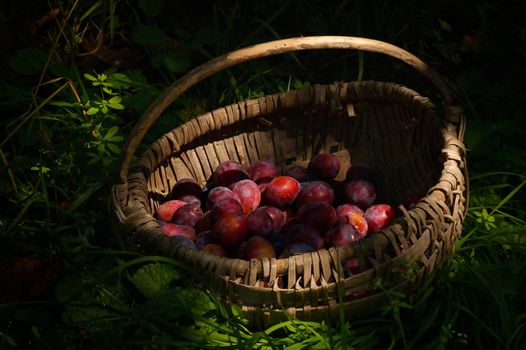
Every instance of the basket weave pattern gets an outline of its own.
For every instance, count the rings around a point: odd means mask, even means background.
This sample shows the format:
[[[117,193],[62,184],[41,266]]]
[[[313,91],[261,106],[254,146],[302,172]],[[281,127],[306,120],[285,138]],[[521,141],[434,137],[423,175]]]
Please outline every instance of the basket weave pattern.
[[[269,325],[283,319],[283,309],[294,317],[311,320],[335,319],[342,305],[348,318],[356,318],[376,309],[388,300],[384,292],[374,289],[374,280],[381,279],[384,284],[413,295],[418,288],[452,252],[454,243],[461,231],[466,208],[465,150],[454,125],[439,116],[433,104],[416,92],[399,85],[381,82],[352,82],[321,85],[236,103],[197,117],[161,137],[130,167],[127,186],[115,186],[113,194],[119,228],[130,246],[145,252],[175,257],[193,266],[204,274],[211,288],[229,302],[241,304],[251,322],[262,325]],[[258,159],[273,159],[280,165],[305,164],[319,152],[336,152],[342,163],[342,171],[336,179],[342,179],[347,168],[354,163],[367,163],[378,175],[378,191],[382,196],[381,200],[396,203],[407,193],[422,192],[428,194],[410,211],[401,208],[403,214],[394,224],[380,232],[348,246],[295,255],[285,259],[264,259],[248,261],[218,257],[180,245],[163,235],[152,213],[167,197],[174,185],[179,179],[191,177],[204,185],[219,162],[232,159],[246,166]],[[361,273],[345,278],[342,264],[347,258],[359,258]]]
[[[378,310],[389,298],[384,288],[393,288],[414,298],[422,289],[423,283],[432,279],[434,272],[451,255],[456,238],[460,235],[468,204],[469,186],[463,141],[465,118],[449,86],[440,75],[411,53],[390,44],[366,38],[323,36],[284,39],[252,46],[220,56],[192,70],[167,89],[148,109],[135,126],[124,147],[118,182],[112,188],[112,205],[115,228],[122,234],[130,249],[173,257],[186,262],[202,274],[207,287],[218,293],[226,303],[241,304],[251,324],[264,327],[284,319],[285,314],[307,320],[337,320],[341,314],[350,320]],[[282,166],[305,164],[319,152],[334,152],[340,157],[343,169],[336,179],[343,179],[345,170],[352,164],[367,163],[378,176],[376,186],[380,201],[396,204],[408,193],[420,192],[426,194],[410,211],[400,207],[401,215],[390,227],[345,247],[325,249],[281,259],[240,260],[218,257],[180,245],[163,235],[152,213],[165,200],[176,182],[190,176],[204,185],[219,162],[231,159],[247,165],[259,159],[272,159]],[[132,165],[132,157],[146,133],[166,108],[191,87],[212,74],[253,59],[289,52],[314,49],[350,49],[384,54],[411,66],[436,87],[443,97],[443,106],[439,112],[427,98],[403,86],[382,82],[362,82],[338,83],[265,96],[257,99],[239,102],[197,117],[161,137]],[[344,273],[343,263],[350,258],[358,258],[360,273]]]

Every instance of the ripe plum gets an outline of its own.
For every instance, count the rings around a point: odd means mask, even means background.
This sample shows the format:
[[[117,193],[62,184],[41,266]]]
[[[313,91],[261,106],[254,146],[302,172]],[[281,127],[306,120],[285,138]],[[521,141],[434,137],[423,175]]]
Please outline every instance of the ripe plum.
[[[344,225],[340,225],[327,232],[325,236],[325,241],[326,247],[333,247],[344,246],[356,241],[360,239],[361,237],[360,233],[356,229],[353,225],[345,224]]]
[[[285,169],[284,175],[289,176],[294,178],[300,182],[305,181],[309,178],[309,173],[307,169],[303,166],[296,165],[291,167],[286,170]]]
[[[335,198],[334,191],[330,185],[325,182],[321,181],[313,181],[304,184],[301,189],[295,201],[296,208],[299,208],[304,205],[309,203],[320,202],[325,202],[329,204],[332,204]]]
[[[377,232],[386,227],[390,225],[394,218],[395,213],[393,209],[390,205],[386,204],[377,204],[368,208],[365,212],[364,216],[367,222],[369,228],[369,232],[372,233]]]
[[[341,167],[339,159],[337,155],[331,153],[317,154],[308,164],[308,168],[314,175],[320,179],[325,180],[329,180],[335,178],[339,172]]]
[[[179,225],[186,225],[192,227],[194,227],[196,223],[203,214],[203,212],[199,206],[192,204],[186,204],[180,208],[176,211],[172,218],[172,222]]]
[[[243,211],[243,213],[247,214],[255,209],[260,205],[261,199],[261,194],[260,190],[258,186],[254,181],[247,179],[236,182],[231,187],[232,191],[238,195]]]
[[[368,181],[358,180],[356,181],[346,181],[343,188],[344,195],[346,202],[356,205],[362,209],[365,209],[372,205],[376,199],[376,193],[373,184]]]
[[[230,248],[234,248],[247,238],[249,230],[248,221],[243,214],[225,214],[225,215],[218,217],[212,228],[214,239],[215,242],[228,249]]]
[[[267,186],[262,194],[262,202],[266,205],[274,206],[282,209],[292,204],[296,198],[301,188],[299,182],[295,179],[291,177],[287,176],[278,176],[271,181]]]
[[[165,236],[169,237],[178,236],[183,236],[188,238],[193,241],[196,237],[195,230],[191,227],[186,225],[182,225],[171,223],[167,223],[161,222],[160,225],[161,230]]]
[[[223,186],[227,187],[232,184],[238,181],[249,178],[248,174],[238,162],[232,160],[228,160],[218,165],[213,174],[214,182],[216,186]]]
[[[237,214],[235,213],[243,214],[243,211],[241,203],[233,197],[228,197],[214,203],[211,210],[212,212],[212,217],[215,218],[219,217],[225,214]]]
[[[166,222],[170,222],[174,214],[178,209],[187,204],[189,204],[184,201],[180,200],[170,200],[166,202],[165,202],[158,207],[155,212],[155,217],[159,220]]]
[[[240,202],[241,203],[239,196],[237,194],[227,187],[221,186],[216,187],[212,188],[208,194],[206,202],[207,208],[210,209],[213,207],[214,203],[218,202],[226,198],[233,198]]]
[[[228,255],[224,248],[220,245],[215,243],[209,243],[202,248],[202,251],[204,251],[214,255],[223,257],[227,257]]]
[[[296,218],[299,223],[304,223],[312,226],[316,228],[321,232],[324,232],[331,228],[337,221],[337,217],[335,209],[329,204],[325,202],[317,202],[313,203],[310,203],[303,206],[299,209],[297,213]]]
[[[171,198],[178,199],[184,196],[194,196],[200,199],[203,197],[203,192],[200,186],[195,179],[191,178],[183,178],[176,182],[171,192]]]
[[[274,178],[278,176],[280,169],[274,161],[270,160],[258,160],[248,167],[247,172],[251,180],[258,184],[261,183],[265,183],[269,182]]]
[[[243,256],[246,260],[254,259],[269,258],[267,259],[275,258],[276,254],[273,245],[266,239],[260,236],[252,236],[247,242],[244,247]]]

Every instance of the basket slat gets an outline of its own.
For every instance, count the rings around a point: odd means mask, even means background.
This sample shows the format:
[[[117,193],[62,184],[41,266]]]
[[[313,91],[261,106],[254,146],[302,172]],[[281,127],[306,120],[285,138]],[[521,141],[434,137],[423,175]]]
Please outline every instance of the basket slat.
[[[186,262],[203,273],[208,287],[214,290],[228,303],[240,303],[253,324],[267,326],[282,319],[285,312],[302,319],[318,320],[335,319],[341,306],[350,320],[375,311],[387,297],[375,288],[374,280],[381,279],[385,286],[401,290],[413,297],[419,293],[419,288],[452,253],[455,240],[460,234],[467,204],[467,190],[464,145],[458,138],[457,129],[444,118],[437,117],[437,110],[429,100],[400,85],[380,82],[353,82],[318,85],[300,90],[276,94],[234,104],[205,114],[169,132],[154,143],[139,160],[131,166],[126,187],[116,187],[113,193],[120,230],[133,247],[140,246],[141,251],[166,254]],[[292,256],[285,259],[268,259],[248,261],[217,257],[181,246],[161,234],[158,224],[151,214],[167,197],[177,180],[191,176],[202,184],[206,184],[219,162],[232,159],[246,166],[260,159],[272,159],[284,167],[294,164],[306,164],[318,152],[337,152],[344,167],[337,178],[342,179],[349,164],[366,163],[379,175],[377,187],[386,201],[398,200],[410,192],[424,191],[428,194],[409,211],[401,208],[403,214],[394,225],[349,246]],[[358,258],[361,272],[350,276],[343,273],[343,263],[349,258]],[[343,301],[339,302],[338,290],[343,290]]]

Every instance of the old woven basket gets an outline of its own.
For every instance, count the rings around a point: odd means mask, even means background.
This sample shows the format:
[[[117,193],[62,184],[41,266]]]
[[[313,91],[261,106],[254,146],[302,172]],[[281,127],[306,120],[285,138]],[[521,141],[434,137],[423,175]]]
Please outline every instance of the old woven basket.
[[[112,189],[112,208],[117,228],[130,247],[147,253],[164,255],[184,261],[202,274],[208,288],[216,292],[225,302],[240,304],[251,324],[266,327],[290,316],[304,320],[336,320],[343,315],[348,319],[354,319],[378,310],[390,299],[386,289],[404,292],[411,298],[421,292],[423,283],[430,280],[439,266],[451,255],[456,238],[460,235],[467,207],[468,187],[463,138],[465,119],[450,88],[437,73],[413,55],[393,45],[364,38],[327,36],[293,38],[260,44],[223,55],[193,70],[172,85],[148,109],[133,130],[124,148],[118,183]],[[399,202],[405,194],[417,192],[427,193],[411,210],[400,209],[402,213],[396,222],[382,231],[346,247],[324,249],[280,259],[243,260],[218,257],[181,245],[163,235],[152,213],[166,197],[178,179],[192,177],[204,185],[219,162],[232,159],[246,166],[259,159],[273,159],[280,165],[305,164],[320,151],[338,153],[344,169],[338,178],[343,178],[345,169],[354,163],[367,163],[378,175],[378,191],[385,201]],[[147,131],[167,107],[190,87],[212,74],[246,61],[287,52],[314,49],[353,49],[379,53],[393,57],[413,67],[436,87],[444,99],[439,111],[428,98],[401,85],[374,81],[336,83],[269,95],[256,99],[238,102],[199,116],[170,131],[153,143],[139,159],[132,163],[132,157]],[[342,263],[351,258],[358,258],[361,272],[349,276],[342,273]]]

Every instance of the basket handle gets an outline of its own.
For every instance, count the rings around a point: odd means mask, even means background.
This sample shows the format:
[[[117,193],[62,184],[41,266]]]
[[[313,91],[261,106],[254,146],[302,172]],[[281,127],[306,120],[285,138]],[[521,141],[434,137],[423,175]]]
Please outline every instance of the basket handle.
[[[263,57],[296,51],[320,49],[348,49],[379,53],[396,58],[412,67],[433,83],[443,96],[446,107],[451,107],[454,100],[455,95],[446,82],[437,72],[411,53],[392,44],[376,40],[358,37],[334,36],[313,36],[311,37],[299,37],[272,41],[251,46],[234,51],[215,58],[197,67],[186,74],[169,87],[155,100],[150,105],[134,127],[125,144],[121,157],[119,169],[119,179],[121,184],[127,184],[127,175],[132,158],[147,132],[169,105],[190,88],[211,75],[241,63]]]

